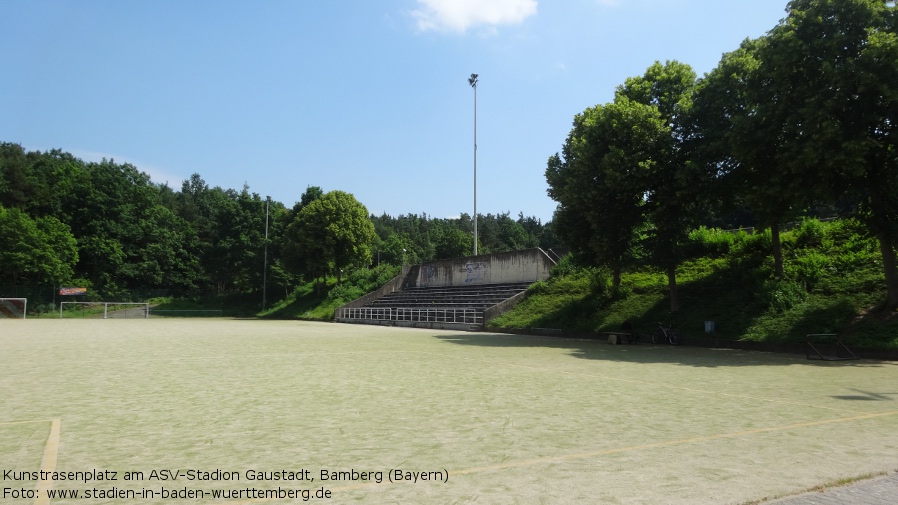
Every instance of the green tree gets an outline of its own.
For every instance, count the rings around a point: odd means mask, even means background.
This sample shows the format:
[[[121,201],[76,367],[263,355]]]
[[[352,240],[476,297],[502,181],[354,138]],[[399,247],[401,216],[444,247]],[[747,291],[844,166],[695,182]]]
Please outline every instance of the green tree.
[[[310,252],[316,248],[316,244],[307,244],[303,247],[299,247],[296,235],[299,224],[291,229],[292,225],[296,222],[301,211],[311,203],[319,198],[324,194],[322,188],[315,186],[307,186],[306,190],[288,213],[286,218],[282,236],[284,240],[280,241],[280,249],[283,260],[283,265],[287,272],[292,272],[298,275],[307,276],[323,275],[327,270],[327,264],[317,266]],[[289,232],[293,235],[293,239],[286,238]]]
[[[701,83],[696,101],[698,112],[696,116],[707,142],[704,148],[712,163],[716,163],[723,194],[730,197],[730,202],[744,202],[751,210],[759,226],[771,229],[774,275],[780,279],[784,274],[784,263],[780,238],[781,223],[794,218],[819,196],[820,185],[816,181],[815,169],[801,169],[788,159],[794,135],[783,121],[785,115],[801,102],[784,103],[779,78],[771,74],[770,48],[771,36],[758,39],[744,41],[737,50],[724,55],[717,67]]]
[[[160,287],[176,289],[185,292],[193,291],[199,286],[201,269],[197,250],[197,238],[185,221],[163,205],[153,205],[139,223],[145,242],[139,245],[141,253],[137,256],[136,274],[140,281],[140,287]]]
[[[198,174],[193,174],[189,180],[184,181],[180,195],[179,214],[195,228],[204,283],[219,295],[232,291],[246,293],[261,291],[265,267],[265,227],[266,201],[259,194],[250,192],[247,185],[239,192],[232,189],[225,190],[219,187],[210,188]],[[287,211],[282,204],[275,202],[268,211],[276,217],[269,220],[269,243],[280,244],[280,236],[284,230]],[[277,267],[281,252],[277,246],[269,250],[269,265]],[[282,276],[276,278],[280,282],[288,281]]]
[[[308,205],[314,201],[320,198],[324,193],[321,187],[317,186],[307,186],[306,190],[301,196],[300,201],[296,203],[293,209],[296,214],[303,209],[302,208]]]
[[[37,182],[33,176],[31,168],[32,161],[28,157],[23,147],[18,144],[5,142],[0,144],[0,205],[10,208],[26,208],[28,204],[34,200],[33,196],[36,191]]]
[[[517,222],[523,229],[527,237],[525,243],[525,248],[543,247],[543,239],[546,234],[546,227],[542,224],[541,220],[533,216],[524,216],[523,212],[519,212]]]
[[[620,96],[612,103],[592,107],[575,116],[573,129],[568,136],[562,150],[563,157],[557,154],[550,157],[546,172],[549,196],[559,204],[554,217],[556,234],[589,264],[611,267],[614,288],[619,287],[622,269],[632,259],[640,231],[645,226],[647,209],[645,198],[648,179],[655,168],[658,150],[669,142],[669,127],[655,106],[647,105]]]
[[[435,255],[437,259],[442,259],[462,257],[469,255],[473,248],[473,237],[472,233],[467,233],[446,220],[436,222],[432,229],[432,239],[435,249]]]
[[[394,217],[384,214],[379,217],[371,217],[379,236],[383,239],[389,238],[389,233],[395,233],[402,246],[397,249],[393,248],[389,249],[394,255],[391,261],[395,264],[400,264],[405,256],[407,263],[415,263],[432,260],[436,258],[432,229],[438,220],[430,220],[426,215],[406,214]],[[465,222],[471,223],[469,216],[462,214],[460,220],[462,228],[467,231],[468,226]],[[407,249],[404,254],[401,249]]]
[[[745,40],[737,50],[724,54],[717,67],[697,82],[691,115],[690,150],[694,162],[704,166],[714,185],[706,194],[707,202],[714,210],[709,213],[716,214],[709,221],[722,219],[716,216],[741,212],[743,216],[739,224],[748,225],[746,193],[765,181],[763,177],[754,177],[757,181],[750,181],[750,176],[756,173],[756,169],[767,167],[766,161],[750,163],[750,157],[741,155],[738,151],[739,143],[744,139],[743,135],[754,133],[745,129],[745,125],[758,111],[750,96],[751,80],[759,65],[756,47],[763,39]],[[762,205],[756,205],[758,213],[768,210]],[[741,147],[752,146],[752,142],[742,142]],[[715,225],[725,226],[731,223],[714,222]]]
[[[536,243],[530,237],[521,222],[514,220],[510,218],[510,213],[506,212],[497,216],[501,249],[495,252],[511,251],[518,250],[530,247],[535,247]]]
[[[117,295],[123,290],[153,288],[191,288],[196,274],[197,261],[192,229],[160,202],[160,191],[147,174],[128,164],[118,164],[111,160],[104,160],[99,163],[78,164],[67,176],[69,183],[60,187],[60,216],[72,229],[73,234],[78,238],[79,250],[78,276],[87,278],[103,295]],[[58,163],[54,169],[58,172]]]
[[[657,62],[648,68],[643,76],[628,78],[616,91],[617,100],[625,98],[656,109],[667,126],[665,138],[655,144],[655,151],[647,153],[653,162],[645,179],[646,211],[649,226],[646,233],[649,257],[667,272],[671,312],[679,311],[679,300],[677,292],[676,269],[680,260],[680,249],[691,229],[696,225],[703,202],[707,178],[698,165],[692,162],[688,141],[693,94],[696,82],[696,74],[689,65],[675,61],[669,61],[664,64]]]
[[[74,272],[73,268],[78,260],[76,240],[66,225],[52,216],[32,219],[19,209],[10,209],[0,206],[0,236],[2,240],[0,247],[0,280],[17,285],[22,279],[35,284],[43,283],[57,286],[71,279]]]
[[[781,139],[774,160],[793,185],[784,192],[805,197],[802,201],[823,197],[834,199],[848,191],[859,199],[870,231],[879,241],[888,296],[885,305],[890,308],[898,308],[898,265],[895,248],[898,237],[898,137],[898,92],[893,84],[898,81],[898,8],[893,0],[794,0],[788,4],[787,15],[767,36],[767,43],[760,47],[760,78],[758,115],[767,121],[767,130]]]
[[[299,212],[295,221],[288,226],[284,239],[285,255],[290,258],[286,266],[300,274],[310,271],[322,276],[328,272],[335,272],[338,282],[342,282],[342,270],[348,266],[369,264],[372,257],[371,247],[375,234],[374,227],[369,218],[367,209],[350,194],[342,191],[331,191],[312,201]]]

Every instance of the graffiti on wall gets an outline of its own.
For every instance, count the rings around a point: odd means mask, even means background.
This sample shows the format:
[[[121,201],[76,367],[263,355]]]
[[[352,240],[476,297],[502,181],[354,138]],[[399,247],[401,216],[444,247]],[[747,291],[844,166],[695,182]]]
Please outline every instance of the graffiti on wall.
[[[489,264],[484,262],[469,262],[465,264],[466,278],[464,283],[472,283],[484,280],[486,279],[489,267]]]
[[[430,284],[434,281],[436,277],[437,271],[436,267],[432,265],[423,265],[421,273],[421,279],[420,283],[422,286],[426,286]]]

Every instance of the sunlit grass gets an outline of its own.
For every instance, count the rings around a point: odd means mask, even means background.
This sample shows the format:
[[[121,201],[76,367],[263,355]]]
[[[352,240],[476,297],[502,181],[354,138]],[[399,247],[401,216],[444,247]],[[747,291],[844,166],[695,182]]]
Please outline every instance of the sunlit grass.
[[[775,279],[769,249],[769,232],[750,235],[745,233],[729,234],[707,230],[694,234],[695,244],[685,249],[703,254],[686,260],[678,266],[677,277],[680,310],[672,314],[666,274],[654,268],[637,268],[624,273],[620,290],[596,289],[594,270],[566,270],[562,275],[539,284],[515,309],[491,322],[497,328],[549,327],[580,331],[606,331],[618,329],[624,321],[631,321],[640,332],[651,333],[659,320],[673,325],[687,338],[715,337],[725,339],[801,343],[808,333],[838,333],[855,345],[867,347],[898,348],[898,315],[877,310],[885,296],[884,279],[876,242],[864,235],[856,223],[847,220],[824,223],[811,220],[782,235],[785,275],[784,279]],[[705,321],[714,321],[715,331],[711,336],[704,333]]]

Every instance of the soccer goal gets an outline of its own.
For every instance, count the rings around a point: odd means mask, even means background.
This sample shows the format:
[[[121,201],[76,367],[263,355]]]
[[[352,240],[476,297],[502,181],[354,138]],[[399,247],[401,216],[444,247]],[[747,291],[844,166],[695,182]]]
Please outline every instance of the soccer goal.
[[[60,318],[101,318],[105,319],[110,318],[149,318],[149,303],[145,302],[60,302]]]
[[[27,311],[27,298],[0,298],[0,318],[26,319]]]

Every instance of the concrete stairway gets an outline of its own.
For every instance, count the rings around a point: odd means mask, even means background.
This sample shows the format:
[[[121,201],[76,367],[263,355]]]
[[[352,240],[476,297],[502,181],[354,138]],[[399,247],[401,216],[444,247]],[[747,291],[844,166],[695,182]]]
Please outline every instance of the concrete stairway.
[[[406,288],[389,294],[367,305],[373,307],[427,307],[450,308],[475,308],[484,309],[499,303],[526,290],[530,283],[514,283],[510,284],[499,284],[472,286],[418,287]]]
[[[526,295],[526,288],[536,281],[548,279],[554,266],[563,253],[553,251],[551,255],[539,247],[521,250],[437,260],[403,267],[402,273],[373,291],[334,310],[334,320],[338,322],[439,328],[480,329],[490,320],[509,310]]]
[[[523,293],[531,283],[527,282],[465,286],[424,287],[407,287],[387,294],[358,307],[338,310],[335,316],[336,321],[369,324],[388,324],[408,326],[470,329],[471,326],[482,327],[486,310]]]

